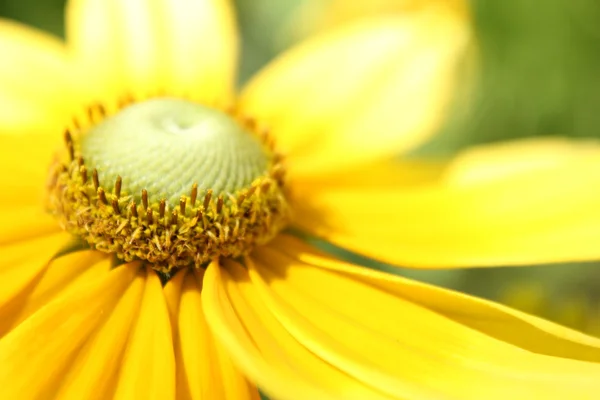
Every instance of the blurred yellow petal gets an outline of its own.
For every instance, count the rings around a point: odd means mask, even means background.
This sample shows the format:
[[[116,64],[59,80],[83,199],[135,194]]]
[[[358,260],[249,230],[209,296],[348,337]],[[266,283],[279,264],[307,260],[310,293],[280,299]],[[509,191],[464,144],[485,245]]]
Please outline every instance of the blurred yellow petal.
[[[325,175],[317,175],[294,181],[290,186],[291,190],[300,194],[299,201],[303,200],[302,194],[317,190],[323,190],[333,187],[349,187],[366,190],[377,189],[384,187],[398,187],[422,185],[434,182],[440,178],[448,167],[449,161],[438,159],[410,159],[380,161]]]
[[[558,138],[529,138],[473,147],[459,154],[450,166],[446,179],[452,183],[465,185],[481,183],[490,180],[509,178],[512,176],[554,168],[560,168],[564,165],[568,165],[581,157],[588,157],[592,159],[600,152],[600,142],[594,139],[573,139],[556,137]]]
[[[165,292],[173,320],[177,378],[177,399],[260,399],[257,389],[252,387],[240,373],[231,363],[228,356],[214,339],[207,326],[201,306],[202,278],[204,274],[202,270],[191,272],[183,271],[168,282],[165,288]]]
[[[464,55],[469,43],[469,29],[462,20],[434,13],[422,13],[417,15],[370,19],[345,26],[314,38],[283,54],[248,84],[241,96],[241,107],[243,112],[257,119],[272,131],[279,148],[288,155],[290,174],[299,176],[315,175],[390,156],[413,148],[427,140],[440,126],[457,82],[456,67]]]
[[[0,340],[0,379],[3,398],[36,398],[51,397],[61,383],[64,372],[76,355],[81,346],[109,315],[135,276],[135,268],[115,268],[96,281],[83,285],[67,296],[59,297],[36,312],[27,321],[10,332]]]
[[[32,206],[14,207],[10,207],[0,210],[0,218],[3,222],[0,226],[0,245],[5,245],[34,237],[57,232],[60,232],[60,227],[55,218],[42,210],[40,204]]]
[[[65,46],[57,39],[44,32],[31,28],[16,22],[0,19],[0,52],[3,56],[0,65],[0,135],[6,134],[51,132],[57,128],[59,132],[69,118],[69,109],[77,99],[72,79],[72,71],[69,65]],[[25,153],[23,149],[18,153],[22,158]],[[34,141],[31,145],[36,146]]]
[[[304,0],[292,16],[289,28],[293,37],[297,39],[305,37],[316,32],[358,19],[388,14],[405,14],[425,11],[429,12],[434,11],[441,13],[452,13],[466,18],[468,13],[468,5],[466,0],[355,0],[351,1],[343,0]]]
[[[306,193],[297,209],[296,223],[307,231],[338,245],[382,261],[399,265],[430,268],[472,266],[518,265],[570,261],[586,261],[600,258],[600,248],[597,244],[600,211],[597,187],[600,187],[600,146],[592,142],[547,141],[529,141],[496,147],[492,145],[468,152],[455,160],[439,183],[411,188],[395,188],[388,186],[367,191],[348,185],[344,187],[331,186],[325,189]]]
[[[2,223],[0,227],[0,254],[4,254],[3,261],[8,261],[6,257],[7,252],[18,254],[22,246],[27,247],[27,240],[39,239],[52,234],[61,232],[60,226],[53,217],[43,210],[42,205],[43,180],[37,183],[33,182],[26,182],[16,189],[18,193],[10,193],[11,189],[9,182],[14,182],[20,185],[19,180],[28,178],[27,173],[20,177],[20,171],[27,171],[27,168],[18,168],[21,163],[16,163],[16,167],[4,164],[0,160],[0,166],[5,171],[0,178],[0,186],[4,190],[0,194],[0,203],[3,207],[0,216]],[[57,241],[66,241],[68,234],[62,234],[62,238]],[[34,168],[33,174],[37,175],[37,168]],[[24,252],[25,255],[31,255],[31,252]],[[2,143],[2,135],[0,135],[0,146]],[[55,251],[60,250],[56,244]],[[12,156],[8,155],[3,160]],[[15,150],[9,146],[9,150]],[[19,192],[22,187],[23,191]]]
[[[65,374],[61,379],[61,386],[56,397],[64,399],[110,398],[113,393],[115,380],[121,364],[123,351],[125,347],[132,322],[136,319],[146,279],[146,271],[140,271],[128,289],[123,294],[118,303],[110,313],[105,323],[97,329],[86,343],[78,352],[76,357],[69,366]]]
[[[3,222],[0,226],[0,276],[0,312],[11,301],[39,275],[58,251],[69,239],[69,235],[60,231],[58,225],[36,207],[27,206],[10,208],[9,207],[0,213]],[[33,253],[31,249],[37,249]]]
[[[136,95],[146,95],[164,91],[176,95],[190,94],[195,100],[206,102],[222,101],[230,97],[235,80],[235,67],[237,60],[237,37],[232,7],[228,0],[150,0],[70,0],[67,10],[67,38],[86,69],[97,85],[94,89],[111,98],[129,93]]]
[[[597,378],[600,368],[598,364],[536,354],[496,339],[404,298],[400,290],[383,286],[386,277],[362,277],[355,272],[361,269],[330,260],[337,267],[327,269],[296,256],[305,251],[288,240],[285,254],[280,250],[282,243],[276,243],[256,251],[247,271],[232,263],[227,265],[220,278],[215,272],[209,281],[219,287],[220,311],[210,311],[220,315],[221,321],[213,326],[213,318],[208,319],[219,338],[231,336],[237,339],[239,345],[230,349],[236,362],[261,357],[262,361],[283,372],[286,363],[273,358],[273,354],[281,353],[281,358],[289,360],[298,377],[291,391],[302,385],[328,388],[327,384],[312,382],[299,377],[315,373],[311,366],[285,354],[292,345],[311,353],[314,362],[346,374],[346,381],[363,384],[391,398],[465,398],[472,399],[539,398],[560,399],[568,397],[591,399],[600,387]],[[232,321],[225,314],[225,307],[232,307],[238,319]],[[329,393],[356,393],[347,385]],[[239,323],[246,328],[246,339],[240,336]],[[242,344],[254,340],[256,344],[247,350]],[[205,301],[206,310],[215,304],[210,301]],[[329,375],[323,371],[322,380],[329,380]],[[274,378],[267,369],[260,372]],[[285,336],[291,344],[281,342]],[[282,398],[295,397],[276,394]]]
[[[40,208],[44,194],[44,185],[47,180],[49,167],[55,150],[62,144],[61,137],[64,129],[60,128],[56,132],[41,130],[47,134],[26,130],[25,134],[0,133],[0,146],[2,153],[0,160],[0,168],[6,172],[0,175],[0,185],[3,189],[0,195],[0,203],[5,210],[8,206],[15,207],[34,204]],[[0,125],[3,119],[0,115]]]
[[[175,398],[175,364],[170,322],[167,306],[162,291],[161,281],[153,271],[149,271],[140,305],[139,314],[132,327],[120,366],[114,399],[157,399],[166,400]]]
[[[9,318],[6,314],[10,305],[18,301],[18,297],[21,292],[27,288],[37,279],[60,248],[60,246],[66,242],[68,235],[60,232],[52,235],[43,236],[8,246],[0,246],[0,315],[4,315],[7,320]],[[0,326],[5,322],[4,318]]]
[[[38,267],[43,265],[43,269],[28,286],[23,288],[19,293],[8,302],[4,301],[0,302],[0,337],[11,329],[17,326],[28,318],[41,308],[59,296],[64,296],[84,285],[95,282],[112,268],[108,262],[100,262],[108,258],[105,254],[92,251],[81,251],[65,255],[48,261],[50,257],[56,253],[57,246],[53,248],[43,262],[38,262]]]

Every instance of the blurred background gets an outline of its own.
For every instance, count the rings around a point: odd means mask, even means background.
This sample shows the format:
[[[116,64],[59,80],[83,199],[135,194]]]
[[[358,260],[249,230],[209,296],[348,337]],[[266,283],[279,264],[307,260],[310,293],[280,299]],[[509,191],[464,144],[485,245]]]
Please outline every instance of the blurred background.
[[[543,4],[518,0],[487,1],[483,0],[436,0],[466,6],[474,37],[473,57],[477,71],[465,84],[469,92],[466,107],[463,98],[457,98],[455,108],[430,144],[419,150],[419,154],[450,155],[467,146],[515,138],[548,135],[580,137],[600,137],[600,23],[600,3],[596,0],[545,0]],[[600,336],[600,265],[590,263],[519,268],[501,268],[455,271],[400,271],[403,275],[499,301]],[[243,40],[240,84],[280,52],[318,27],[319,12],[325,13],[328,0],[237,0],[238,18]],[[0,0],[0,17],[18,20],[62,37],[64,0]],[[372,0],[366,3],[377,12],[403,12],[411,9],[417,0]],[[379,269],[398,271],[348,254],[347,257]],[[384,3],[396,3],[388,8]]]

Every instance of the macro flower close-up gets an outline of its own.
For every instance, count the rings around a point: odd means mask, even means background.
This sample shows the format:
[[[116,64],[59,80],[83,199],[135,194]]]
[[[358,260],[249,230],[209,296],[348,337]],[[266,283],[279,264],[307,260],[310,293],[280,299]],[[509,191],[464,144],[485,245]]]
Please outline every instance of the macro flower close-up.
[[[412,13],[376,14],[337,24],[289,48],[237,90],[238,35],[234,6],[227,0],[69,0],[66,7],[66,41],[12,20],[0,19],[0,144],[2,221],[0,237],[0,399],[62,399],[259,399],[262,393],[272,399],[592,399],[600,388],[600,339],[490,301],[345,261],[334,254],[345,251],[395,266],[422,269],[476,267],[583,260],[598,256],[590,244],[600,217],[591,200],[568,196],[584,184],[571,179],[573,171],[590,170],[585,184],[600,183],[597,166],[600,148],[552,140],[532,147],[527,142],[469,150],[452,159],[397,158],[428,141],[444,121],[460,82],[458,70],[473,49],[471,26],[463,7],[438,5]],[[528,201],[498,202],[509,190],[529,194]],[[553,210],[535,205],[546,197],[564,206]]]

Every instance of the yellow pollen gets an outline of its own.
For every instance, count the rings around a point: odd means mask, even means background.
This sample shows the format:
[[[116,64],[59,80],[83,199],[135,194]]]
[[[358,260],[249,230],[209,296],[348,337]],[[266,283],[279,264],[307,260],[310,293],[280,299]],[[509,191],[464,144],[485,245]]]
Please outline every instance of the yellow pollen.
[[[51,168],[48,190],[50,210],[56,215],[64,229],[83,238],[95,249],[114,254],[125,261],[146,260],[157,270],[168,273],[175,268],[203,265],[218,257],[236,257],[269,240],[287,224],[289,212],[281,156],[275,153],[273,139],[264,131],[258,133],[256,121],[183,100],[167,98],[158,98],[126,106],[113,115],[107,116],[106,107],[94,106],[88,110],[88,128],[79,121],[65,133],[65,151]]]

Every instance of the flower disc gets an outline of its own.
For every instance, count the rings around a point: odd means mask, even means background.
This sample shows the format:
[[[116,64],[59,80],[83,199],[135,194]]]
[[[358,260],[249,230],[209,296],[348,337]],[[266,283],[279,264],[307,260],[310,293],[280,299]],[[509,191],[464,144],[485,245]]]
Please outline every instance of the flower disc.
[[[223,112],[179,99],[154,99],[135,104],[90,129],[81,139],[80,148],[87,168],[96,168],[103,182],[115,182],[118,176],[122,177],[122,185],[139,203],[143,189],[148,191],[151,203],[166,199],[171,207],[178,205],[181,196],[189,193],[192,183],[197,183],[200,191],[211,189],[217,194],[224,193],[233,194],[268,173],[270,157],[265,146],[229,115]]]
[[[165,271],[188,265],[201,265],[219,256],[236,256],[269,239],[286,224],[287,210],[283,182],[283,168],[272,150],[270,141],[255,134],[251,123],[245,124],[227,113],[183,100],[161,97],[134,104],[81,132],[67,133],[66,140],[69,159],[54,166],[50,188],[50,207],[58,216],[66,229],[82,237],[99,250],[115,253],[124,260],[144,259],[154,264],[157,269]]]

